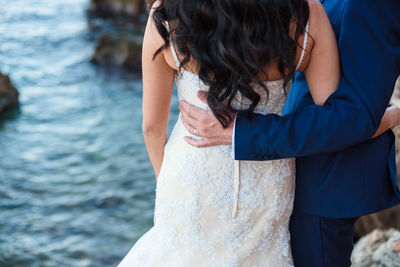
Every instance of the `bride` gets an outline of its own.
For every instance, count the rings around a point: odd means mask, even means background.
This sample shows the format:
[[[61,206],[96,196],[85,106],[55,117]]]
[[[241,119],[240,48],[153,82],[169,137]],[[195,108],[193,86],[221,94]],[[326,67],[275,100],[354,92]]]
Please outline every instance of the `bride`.
[[[253,112],[265,114],[270,113],[280,114],[294,74],[304,70],[315,104],[323,104],[330,94],[336,90],[340,74],[339,60],[335,37],[328,18],[321,4],[315,0],[159,0],[153,5],[149,18],[144,39],[143,52],[143,131],[149,156],[156,174],[157,182],[154,226],[138,240],[119,265],[125,267],[176,266],[181,267],[210,266],[292,266],[288,225],[293,206],[295,183],[295,159],[287,159],[272,161],[234,161],[231,155],[232,146],[221,146],[206,148],[195,148],[185,142],[184,137],[196,138],[196,130],[189,134],[179,118],[169,138],[167,130],[171,97],[175,80],[179,98],[199,108],[210,110],[225,128],[232,122],[234,111],[247,110],[250,118]],[[393,126],[390,114],[385,114],[378,134]],[[208,90],[207,105],[197,98],[197,90]]]

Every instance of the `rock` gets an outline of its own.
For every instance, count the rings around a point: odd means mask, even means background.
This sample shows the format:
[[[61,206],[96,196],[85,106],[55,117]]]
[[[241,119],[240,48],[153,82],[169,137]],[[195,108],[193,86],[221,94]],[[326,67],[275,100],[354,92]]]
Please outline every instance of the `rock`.
[[[400,267],[400,254],[397,249],[399,245],[400,239],[400,231],[392,229],[386,231],[377,229],[368,235],[360,239],[358,243],[356,244],[351,257],[352,261],[352,267]]]
[[[115,38],[108,35],[101,36],[98,44],[96,47],[95,52],[92,58],[92,62],[99,65],[106,66],[121,66],[125,67],[128,71],[139,72],[141,69],[141,51],[142,47],[141,44],[124,38]]]
[[[385,229],[394,228],[400,230],[400,206],[395,206],[395,207],[370,215],[362,217],[357,221],[356,226],[356,236],[361,237],[369,233],[375,229]]]
[[[9,76],[0,73],[0,113],[6,110],[17,106],[18,104],[18,100],[19,94],[17,90],[13,85],[9,77]]]
[[[118,16],[127,17],[134,17],[143,13],[146,11],[146,6],[144,0],[91,0],[88,11],[90,15],[101,17],[114,17]]]

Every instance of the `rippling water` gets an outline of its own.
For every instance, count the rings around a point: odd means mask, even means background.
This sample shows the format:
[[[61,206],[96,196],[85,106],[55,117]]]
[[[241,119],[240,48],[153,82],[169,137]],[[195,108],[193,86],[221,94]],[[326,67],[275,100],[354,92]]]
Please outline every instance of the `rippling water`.
[[[9,74],[20,93],[20,109],[6,114],[0,120],[0,266],[115,266],[139,237],[152,226],[155,180],[146,152],[141,132],[141,81],[125,73],[110,70],[102,71],[89,63],[94,48],[96,36],[89,25],[85,12],[88,0],[57,1],[53,0],[0,0],[0,71]],[[176,96],[173,102],[173,121],[177,113]]]

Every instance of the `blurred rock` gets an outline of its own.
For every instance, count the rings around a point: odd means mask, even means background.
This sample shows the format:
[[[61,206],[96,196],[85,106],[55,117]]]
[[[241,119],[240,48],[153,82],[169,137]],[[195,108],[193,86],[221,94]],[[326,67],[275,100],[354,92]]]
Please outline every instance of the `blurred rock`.
[[[394,228],[400,230],[400,205],[392,208],[370,215],[362,217],[357,221],[356,226],[356,236],[361,237],[371,232],[375,229],[385,229]]]
[[[92,58],[92,62],[99,65],[110,67],[117,67],[121,66],[132,72],[141,72],[141,51],[142,47],[141,44],[135,42],[127,39],[121,38],[112,37],[109,35],[103,35],[99,40]]]
[[[359,240],[360,241],[356,244],[352,254],[352,267],[400,267],[400,255],[399,251],[400,243],[400,232],[396,230],[392,229],[390,230],[374,230],[373,232]]]
[[[9,77],[9,76],[0,73],[0,113],[6,110],[14,107],[18,105],[18,98],[19,94],[17,90],[13,85]]]
[[[88,11],[90,15],[100,17],[115,17],[119,16],[128,17],[132,17],[136,16],[145,12],[146,10],[145,0],[91,0]]]

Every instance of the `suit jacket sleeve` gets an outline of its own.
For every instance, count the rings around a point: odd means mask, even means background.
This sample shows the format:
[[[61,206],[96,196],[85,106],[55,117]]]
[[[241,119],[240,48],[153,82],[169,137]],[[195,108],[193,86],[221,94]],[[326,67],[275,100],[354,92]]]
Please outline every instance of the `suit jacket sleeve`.
[[[320,153],[337,151],[368,139],[375,133],[393,92],[394,85],[400,71],[400,0],[385,0],[381,1],[367,0],[354,0],[349,2],[343,14],[338,42],[341,57],[342,71],[342,76],[338,90],[330,96],[323,106],[310,105],[286,116],[256,114],[250,119],[243,113],[238,113],[235,128],[235,159],[240,160],[265,160],[304,156]]]

